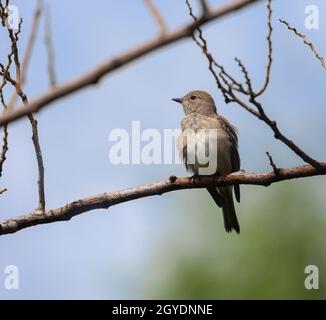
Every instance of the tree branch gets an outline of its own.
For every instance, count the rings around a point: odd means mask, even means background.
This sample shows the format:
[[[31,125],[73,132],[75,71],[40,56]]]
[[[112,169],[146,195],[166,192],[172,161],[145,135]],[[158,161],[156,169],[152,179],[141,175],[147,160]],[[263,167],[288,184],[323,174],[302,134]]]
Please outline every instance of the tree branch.
[[[272,34],[273,30],[272,25],[272,0],[268,0],[267,8],[268,10],[268,17],[267,21],[268,31],[267,39],[268,47],[268,60],[266,68],[265,81],[261,90],[260,90],[255,94],[255,98],[263,94],[266,90],[269,84],[270,78],[271,69],[273,60],[272,57],[273,52],[272,41]]]
[[[144,0],[144,2],[150,12],[154,18],[160,30],[160,32],[162,36],[166,34],[168,31],[167,25],[166,24],[163,18],[158,9],[154,4],[152,0]]]
[[[26,115],[30,122],[32,130],[32,140],[36,157],[38,168],[38,180],[39,200],[38,209],[44,212],[45,208],[45,202],[44,179],[44,167],[42,154],[39,140],[38,129],[38,124],[32,113]],[[24,106],[28,105],[28,99],[26,95],[22,89],[22,77],[21,66],[18,49],[18,45],[17,45],[21,31],[21,28],[23,20],[21,18],[19,25],[18,31],[14,32],[8,25],[6,26],[11,44],[11,51],[13,54],[13,58],[15,66],[16,72],[15,87],[17,95],[20,97],[24,105]],[[4,22],[6,17],[3,14],[1,17],[4,25],[6,24]]]
[[[32,54],[35,42],[39,28],[39,24],[42,13],[43,3],[41,0],[39,0],[36,7],[34,11],[31,29],[30,30],[27,42],[27,45],[22,62],[21,79],[21,86],[23,87],[26,81],[26,79],[29,63],[31,59]],[[16,90],[14,90],[11,95],[10,100],[9,98],[8,108],[10,111],[14,107],[18,96]]]
[[[3,140],[2,147],[0,155],[0,177],[2,177],[3,170],[3,166],[6,159],[6,155],[9,148],[8,141],[8,127],[6,124],[3,128]]]
[[[287,21],[279,19],[279,21],[283,24],[291,31],[296,35],[303,40],[304,43],[308,46],[315,56],[319,61],[322,67],[326,69],[326,64],[324,59],[319,53],[313,44],[307,37],[307,36],[300,32],[295,28],[290,26],[290,25]]]
[[[197,26],[203,25],[209,22],[220,18],[262,0],[236,0],[229,3],[224,4],[214,9],[210,9],[204,16],[197,21],[186,25],[174,31],[168,33],[162,37],[157,37],[135,48],[129,50],[115,57],[111,58],[84,74],[58,86],[46,92],[42,95],[34,99],[26,106],[21,106],[15,110],[3,114],[0,118],[0,126],[12,122],[25,116],[28,114],[37,112],[44,107],[57,100],[80,90],[88,86],[93,85],[98,83],[102,77],[158,49],[164,47],[187,37],[191,37]]]
[[[192,37],[195,42],[201,49],[208,61],[208,68],[216,81],[218,89],[222,92],[226,103],[234,102],[236,103],[262,121],[273,131],[275,138],[283,142],[287,146],[303,160],[318,169],[320,169],[320,163],[311,157],[292,141],[283,134],[278,127],[276,121],[272,120],[265,112],[261,103],[255,99],[266,90],[269,83],[269,75],[266,76],[267,82],[267,86],[257,94],[254,93],[252,87],[252,83],[247,70],[241,60],[236,58],[236,61],[240,67],[242,72],[244,75],[248,90],[245,90],[243,85],[238,83],[234,79],[214,58],[208,50],[207,44],[200,26],[197,26]],[[267,74],[270,74],[272,47],[272,41],[271,37],[272,33],[271,18],[272,11],[271,0],[268,0],[268,21],[269,29],[267,38],[269,45],[268,59]],[[194,22],[198,21],[197,17],[194,14],[189,0],[185,0],[187,6],[189,11],[189,15],[193,18]],[[238,91],[249,98],[249,104],[236,94],[234,90]],[[219,69],[219,74],[214,70],[213,65]],[[198,40],[195,35],[195,31],[198,31]],[[224,85],[221,84],[223,80]]]
[[[279,169],[277,176],[274,172],[262,173],[247,173],[240,171],[229,175],[224,178],[212,176],[206,176],[179,178],[174,177],[170,179],[156,183],[139,186],[137,187],[109,193],[100,194],[77,200],[67,204],[62,207],[46,211],[42,213],[38,211],[25,215],[13,218],[0,222],[0,235],[15,233],[26,228],[39,225],[62,221],[67,221],[76,216],[96,209],[107,209],[118,204],[138,199],[162,194],[178,190],[205,188],[208,186],[223,186],[237,184],[268,186],[273,183],[281,181],[326,174],[326,163],[321,163],[321,169],[319,170],[310,165],[307,165],[285,169]]]

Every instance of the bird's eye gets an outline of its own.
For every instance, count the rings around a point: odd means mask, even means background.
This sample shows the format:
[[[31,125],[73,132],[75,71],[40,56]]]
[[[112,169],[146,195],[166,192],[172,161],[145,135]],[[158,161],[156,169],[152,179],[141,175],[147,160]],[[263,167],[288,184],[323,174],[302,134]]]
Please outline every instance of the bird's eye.
[[[197,97],[194,95],[190,97],[191,100],[195,100]]]

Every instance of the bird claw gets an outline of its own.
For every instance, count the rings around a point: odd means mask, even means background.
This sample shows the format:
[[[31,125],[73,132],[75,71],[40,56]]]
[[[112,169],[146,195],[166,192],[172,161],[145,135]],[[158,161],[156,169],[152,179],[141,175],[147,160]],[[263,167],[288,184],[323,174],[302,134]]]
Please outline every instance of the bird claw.
[[[175,183],[175,182],[177,179],[177,177],[173,175],[169,177],[169,182],[171,183]]]
[[[193,185],[196,181],[196,178],[200,177],[198,176],[200,175],[196,174],[190,177],[191,184],[192,183]]]

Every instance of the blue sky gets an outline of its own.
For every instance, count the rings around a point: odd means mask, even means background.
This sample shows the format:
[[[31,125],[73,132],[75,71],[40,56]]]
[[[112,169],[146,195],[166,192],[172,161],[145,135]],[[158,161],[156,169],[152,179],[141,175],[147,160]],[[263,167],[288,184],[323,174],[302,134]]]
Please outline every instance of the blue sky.
[[[130,129],[132,120],[140,120],[142,128],[177,128],[183,115],[181,109],[171,101],[172,97],[182,95],[192,89],[204,89],[212,93],[217,103],[218,111],[229,119],[239,129],[242,166],[246,171],[266,171],[271,169],[264,152],[270,151],[278,164],[283,167],[303,163],[280,142],[275,141],[270,130],[256,119],[235,105],[225,105],[207,68],[207,62],[191,40],[187,39],[155,52],[119,70],[102,80],[99,85],[84,90],[57,102],[37,115],[45,166],[47,207],[56,207],[85,196],[107,192],[164,179],[171,175],[181,176],[186,174],[182,165],[143,165],[115,166],[109,163],[109,132],[115,128]],[[186,200],[188,195],[199,201],[204,197],[200,191],[168,194],[161,197],[142,199],[114,207],[109,210],[100,210],[82,215],[69,222],[53,224],[27,229],[16,234],[0,238],[0,298],[123,298],[138,297],[146,274],[146,266],[152,252],[156,250],[156,244],[175,224],[179,208],[176,204]],[[308,30],[304,28],[304,9],[311,1],[295,0],[275,1],[274,6],[274,61],[270,86],[261,100],[266,110],[278,123],[281,129],[314,157],[322,160],[326,158],[324,85],[326,74],[307,47],[283,27],[276,19],[283,18],[307,34],[321,53],[326,53],[325,33],[326,3],[320,0],[313,1],[320,8],[320,30]],[[109,57],[155,36],[158,30],[142,1],[109,1],[101,0],[93,2],[89,7],[76,0],[47,1],[51,5],[57,77],[60,83],[81,74]],[[247,66],[257,87],[263,83],[266,61],[266,11],[264,2],[207,25],[204,29],[211,50],[219,61],[239,76],[237,68],[233,60],[235,56],[240,57]],[[37,203],[37,171],[29,124],[25,119],[10,126],[10,149],[0,187],[7,187],[9,191],[0,198],[0,219],[31,212]],[[48,88],[44,42],[44,25],[43,20],[30,66],[26,91],[31,99]],[[172,0],[156,0],[157,4],[171,29],[189,20],[184,2]],[[16,291],[5,290],[2,285],[3,269],[10,264],[18,265],[20,272],[20,289]],[[12,4],[18,5],[24,22],[20,52],[24,50],[35,2],[18,0]],[[213,7],[225,1],[210,1]]]

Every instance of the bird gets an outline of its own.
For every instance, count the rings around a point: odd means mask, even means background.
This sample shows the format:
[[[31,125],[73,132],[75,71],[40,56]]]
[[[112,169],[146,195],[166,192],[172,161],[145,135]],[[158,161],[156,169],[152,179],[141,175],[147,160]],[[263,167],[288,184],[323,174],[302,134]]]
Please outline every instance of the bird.
[[[225,118],[217,113],[216,106],[213,97],[207,92],[200,90],[194,90],[189,92],[183,98],[173,98],[172,100],[182,105],[185,115],[181,123],[181,132],[177,140],[177,149],[187,171],[192,172],[194,176],[203,175],[215,175],[223,177],[229,174],[240,170],[240,158],[238,150],[238,130]],[[208,191],[218,207],[222,208],[225,231],[230,232],[233,230],[240,234],[240,228],[235,209],[233,198],[233,192],[234,190],[236,200],[240,203],[240,188],[237,184],[233,186],[217,187],[207,187]],[[202,156],[198,157],[198,150],[204,150],[206,157]],[[208,168],[213,172],[207,174]],[[204,159],[206,162],[200,161]]]

